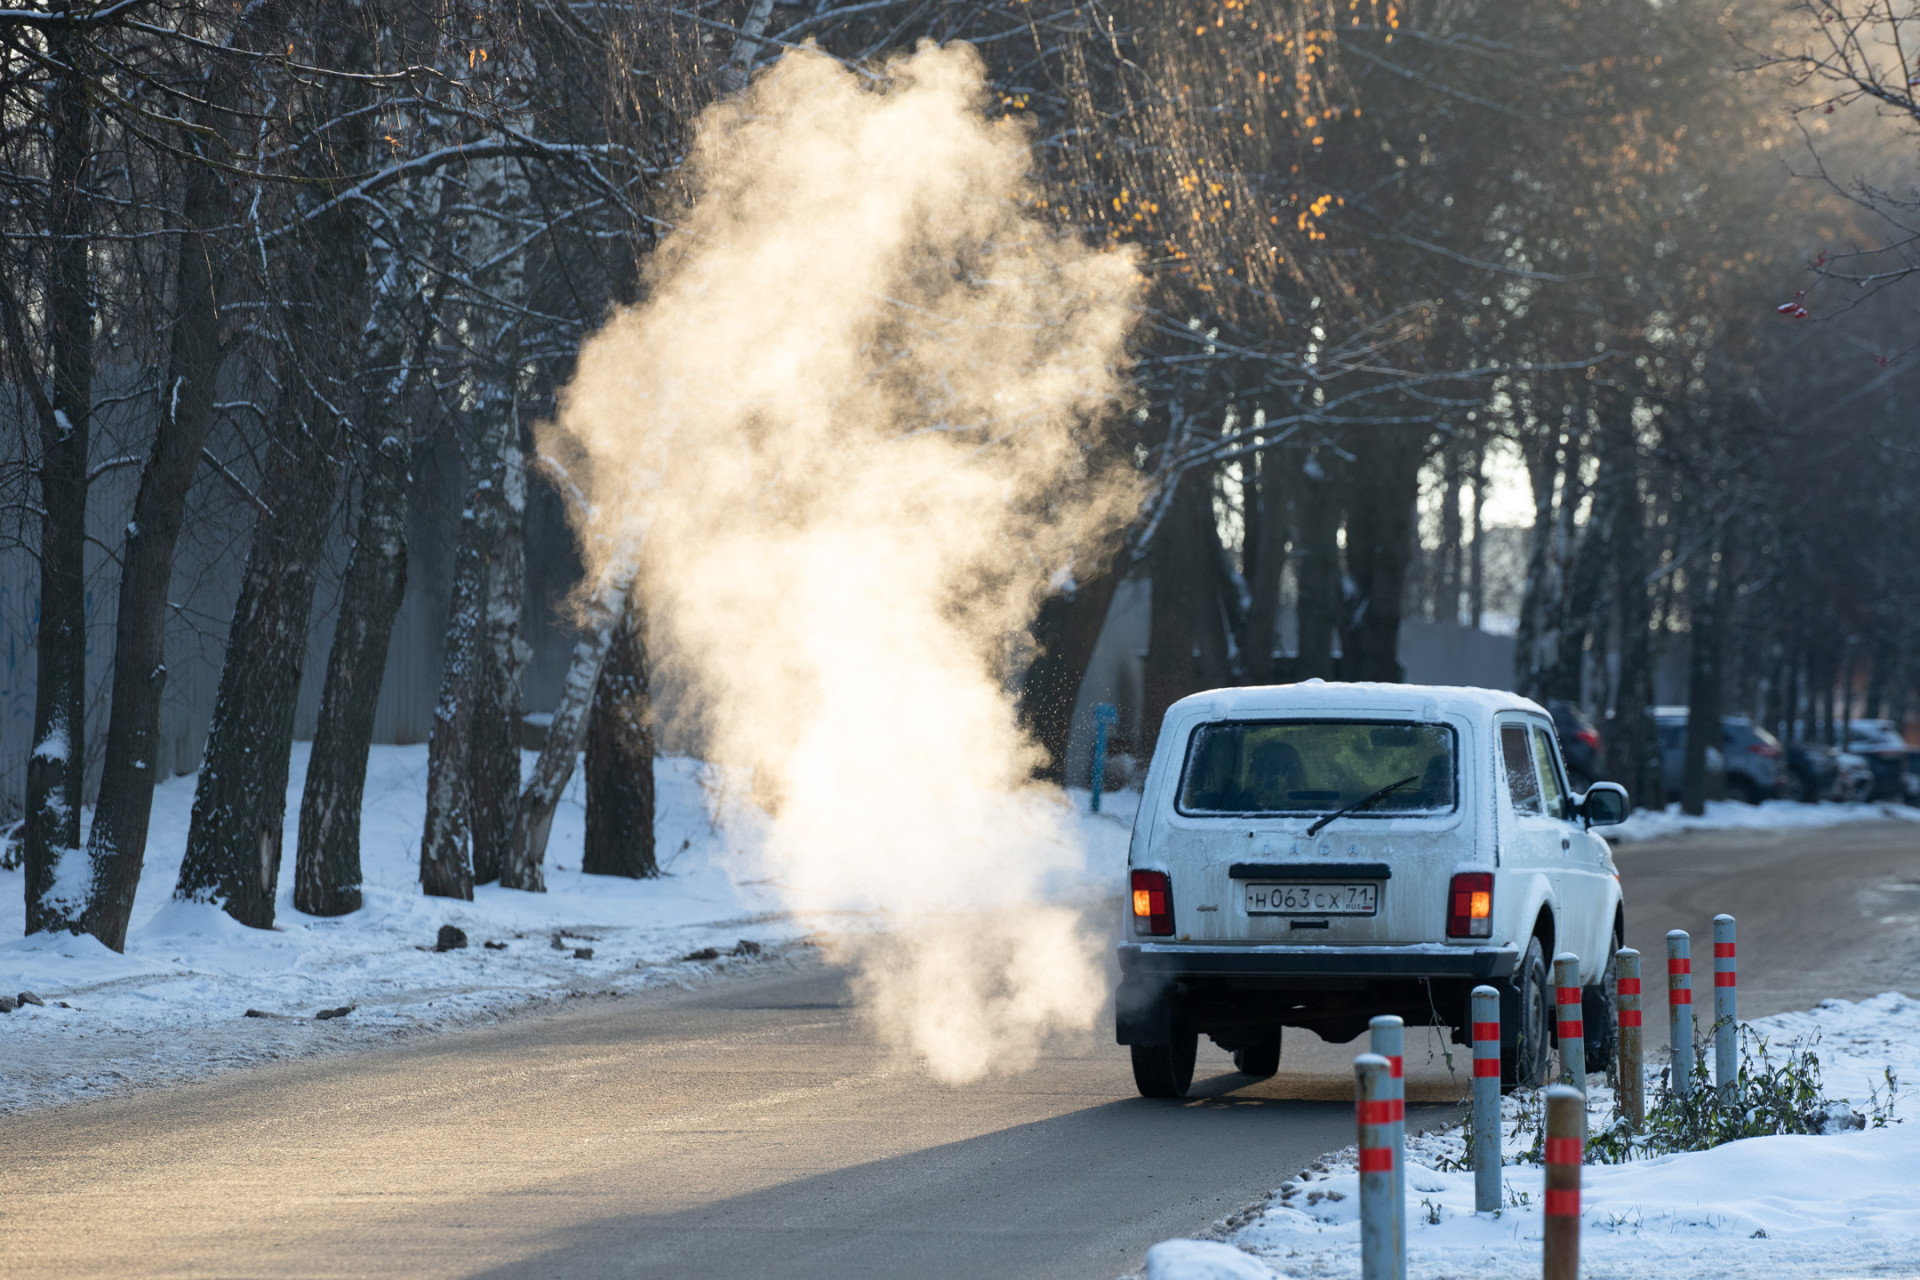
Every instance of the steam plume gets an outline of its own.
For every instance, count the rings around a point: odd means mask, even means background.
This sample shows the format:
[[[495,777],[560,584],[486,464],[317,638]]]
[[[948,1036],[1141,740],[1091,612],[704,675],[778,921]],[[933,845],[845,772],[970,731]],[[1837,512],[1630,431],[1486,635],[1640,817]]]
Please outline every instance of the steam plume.
[[[1049,230],[1026,193],[1033,161],[1021,126],[987,119],[980,62],[968,47],[927,48],[891,66],[888,88],[877,92],[820,55],[790,54],[741,97],[708,110],[691,160],[699,195],[656,255],[645,304],[619,314],[587,344],[542,446],[582,482],[581,533],[594,573],[615,574],[637,547],[654,654],[685,686],[712,755],[748,768],[775,815],[766,853],[797,912],[888,911],[898,927],[860,949],[862,991],[879,1027],[951,1081],[1022,1062],[1051,1028],[1089,1024],[1102,1003],[1101,969],[1075,911],[1045,904],[1048,882],[1080,863],[1066,812],[1027,784],[1032,762],[1003,683],[1008,650],[1050,578],[1130,515],[1139,498],[1129,471],[1090,463],[1091,431],[1124,393],[1119,367],[1139,281],[1130,255],[1093,250]]]

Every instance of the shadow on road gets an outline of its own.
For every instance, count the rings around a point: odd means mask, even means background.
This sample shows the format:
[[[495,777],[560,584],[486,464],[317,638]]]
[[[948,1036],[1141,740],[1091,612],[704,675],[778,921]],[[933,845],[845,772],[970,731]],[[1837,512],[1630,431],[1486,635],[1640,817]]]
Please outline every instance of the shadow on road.
[[[471,1274],[491,1280],[531,1280],[535,1277],[1022,1277],[1117,1276],[1138,1267],[1148,1244],[1192,1229],[1197,1213],[1216,1219],[1261,1196],[1325,1152],[1354,1141],[1352,1104],[1265,1096],[1271,1085],[1229,1072],[1195,1081],[1191,1097],[1175,1101],[1118,1100],[997,1132],[791,1181],[682,1212],[610,1214],[555,1234],[538,1251],[516,1262]],[[1443,1108],[1410,1111],[1415,1127],[1442,1119]],[[547,1187],[542,1195],[568,1194],[563,1187]],[[1201,1180],[1181,1172],[1206,1169]]]

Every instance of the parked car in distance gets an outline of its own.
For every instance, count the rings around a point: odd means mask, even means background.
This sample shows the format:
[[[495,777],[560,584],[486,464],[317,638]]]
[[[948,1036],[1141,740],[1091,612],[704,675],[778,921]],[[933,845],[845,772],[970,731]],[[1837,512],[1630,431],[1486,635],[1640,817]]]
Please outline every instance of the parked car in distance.
[[[1648,710],[1654,721],[1661,752],[1662,779],[1668,803],[1680,800],[1683,791],[1685,750],[1689,712],[1685,706],[1658,706]],[[1709,780],[1708,791],[1710,799],[1726,793],[1726,756],[1719,746],[1708,745],[1706,764]]]
[[[1787,791],[1784,749],[1778,739],[1769,731],[1743,716],[1724,716],[1722,749],[1729,796],[1753,804],[1785,795]]]
[[[1844,749],[1866,758],[1873,775],[1873,786],[1868,798],[1876,800],[1901,800],[1905,798],[1908,767],[1908,746],[1895,724],[1888,719],[1854,719],[1847,722]]]
[[[1575,792],[1584,792],[1592,783],[1607,777],[1603,742],[1597,726],[1577,704],[1565,699],[1549,699],[1545,705],[1553,719],[1563,757],[1568,770],[1568,782]]]
[[[1308,682],[1295,685],[1214,690],[1184,698],[1167,710],[1147,773],[1128,853],[1128,894],[1120,923],[1116,1037],[1130,1048],[1138,1091],[1149,1097],[1179,1097],[1189,1088],[1200,1034],[1231,1052],[1241,1073],[1262,1078],[1278,1071],[1283,1027],[1309,1030],[1340,1044],[1366,1031],[1370,1017],[1394,1013],[1413,1026],[1449,1025],[1456,1043],[1470,1043],[1470,991],[1485,982],[1501,990],[1502,1074],[1509,1084],[1543,1083],[1554,1036],[1548,966],[1557,952],[1579,956],[1590,1072],[1610,1061],[1615,1021],[1609,969],[1625,932],[1621,887],[1608,843],[1591,829],[1626,818],[1627,793],[1615,783],[1597,782],[1583,795],[1571,791],[1549,713],[1516,694],[1469,688]]]
[[[1787,798],[1810,804],[1834,798],[1841,774],[1836,752],[1821,743],[1796,742],[1785,745]]]
[[[1875,783],[1873,771],[1866,757],[1847,751],[1834,751],[1837,773],[1830,799],[1845,803],[1863,803],[1871,798]]]

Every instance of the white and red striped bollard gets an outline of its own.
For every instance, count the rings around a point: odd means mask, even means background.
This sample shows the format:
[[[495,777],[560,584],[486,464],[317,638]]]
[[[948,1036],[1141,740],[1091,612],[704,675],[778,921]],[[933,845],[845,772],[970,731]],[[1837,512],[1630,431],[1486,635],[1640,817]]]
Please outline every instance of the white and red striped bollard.
[[[1668,965],[1669,1032],[1671,1061],[1670,1090],[1674,1096],[1684,1099],[1689,1096],[1694,1063],[1692,1001],[1690,969],[1690,937],[1686,931],[1675,929],[1667,935]]]
[[[1719,1100],[1724,1104],[1733,1102],[1736,1093],[1739,1059],[1737,1013],[1737,965],[1734,916],[1722,914],[1714,918],[1714,947],[1715,1079]]]
[[[1615,956],[1617,1022],[1618,1030],[1619,1109],[1626,1118],[1631,1132],[1642,1131],[1645,1121],[1643,1012],[1640,953],[1635,949],[1622,947]]]
[[[1380,1015],[1370,1019],[1370,1051],[1385,1058],[1389,1064],[1389,1086],[1394,1130],[1392,1139],[1396,1157],[1394,1176],[1394,1192],[1396,1220],[1404,1224],[1406,1217],[1406,1201],[1404,1160],[1400,1158],[1405,1148],[1404,1079],[1404,1024],[1400,1016]],[[1397,1280],[1405,1280],[1404,1249],[1400,1256]]]
[[[1559,953],[1554,959],[1552,968],[1557,1012],[1556,1027],[1561,1063],[1561,1079],[1585,1094],[1585,1071],[1584,1033],[1582,1019],[1582,994],[1579,972],[1580,959],[1572,953]]]
[[[1581,1092],[1561,1084],[1548,1089],[1546,1110],[1544,1234],[1543,1245],[1543,1280],[1577,1280],[1579,1267],[1580,1192],[1586,1100]]]
[[[1496,1212],[1501,1206],[1501,1131],[1500,1086],[1501,1058],[1498,991],[1489,985],[1475,987],[1471,996],[1471,1020],[1473,1047],[1473,1162],[1475,1173],[1475,1212]]]
[[[1402,1162],[1394,1137],[1390,1062],[1382,1055],[1368,1053],[1355,1058],[1362,1280],[1397,1280],[1405,1271],[1405,1219],[1395,1213],[1395,1176]]]

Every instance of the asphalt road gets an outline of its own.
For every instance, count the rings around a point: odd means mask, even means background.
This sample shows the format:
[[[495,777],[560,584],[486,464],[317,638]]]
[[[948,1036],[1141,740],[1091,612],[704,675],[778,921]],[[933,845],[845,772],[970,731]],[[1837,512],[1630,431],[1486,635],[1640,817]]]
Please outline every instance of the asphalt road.
[[[1112,1277],[1137,1269],[1154,1239],[1199,1232],[1352,1136],[1350,1047],[1290,1033],[1281,1075],[1256,1085],[1232,1073],[1225,1055],[1204,1045],[1193,1098],[1165,1104],[1135,1098],[1124,1052],[1101,1032],[1057,1042],[1033,1071],[962,1089],[939,1087],[874,1044],[850,1003],[843,973],[825,966],[735,980],[671,999],[606,1001],[396,1050],[279,1065],[180,1088],[9,1119],[0,1130],[0,1273],[10,1277],[138,1276],[839,1277]],[[1883,824],[1785,836],[1700,836],[1622,851],[1631,941],[1658,956],[1667,927],[1704,930],[1717,909],[1741,915],[1744,1013],[1920,985],[1920,828]],[[1433,1123],[1459,1093],[1436,1033],[1408,1036],[1412,1124]]]
[[[1646,1020],[1649,1047],[1666,1048],[1665,989],[1666,933],[1677,927],[1691,934],[1696,1011],[1703,1000],[1711,1017],[1711,974],[1713,917],[1722,911],[1737,917],[1740,1014],[1744,1019],[1813,1006],[1825,998],[1859,999],[1894,989],[1920,995],[1920,823],[1876,822],[1805,831],[1696,832],[1680,839],[1624,845],[1615,851],[1626,899],[1627,943],[1641,951],[1649,1014]]]

